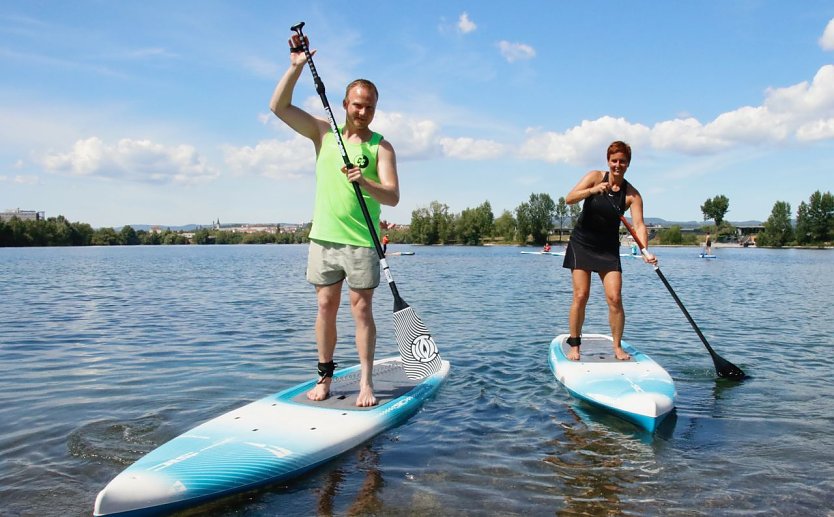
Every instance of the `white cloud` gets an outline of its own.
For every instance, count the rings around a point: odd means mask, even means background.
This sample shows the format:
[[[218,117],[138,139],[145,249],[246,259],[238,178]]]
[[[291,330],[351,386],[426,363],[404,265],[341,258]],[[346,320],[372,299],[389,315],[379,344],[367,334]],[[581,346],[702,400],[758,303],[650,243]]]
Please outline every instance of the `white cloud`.
[[[505,40],[503,40],[498,42],[498,46],[501,54],[508,62],[512,63],[521,60],[529,60],[536,56],[536,52],[532,47],[528,45],[520,43],[511,43]]]
[[[296,135],[293,139],[288,141],[268,140],[262,141],[253,147],[248,146],[240,147],[226,146],[224,150],[226,164],[234,174],[254,174],[276,179],[297,179],[306,175],[312,175],[315,167],[315,151],[311,141],[300,135]]]
[[[769,89],[766,93],[766,98],[764,104],[767,108],[775,113],[783,114],[793,119],[802,119],[817,118],[823,115],[834,116],[834,65],[825,65],[819,69],[811,83],[804,81],[795,85],[783,88]]]
[[[11,176],[0,175],[0,183],[9,182],[20,185],[35,185],[39,183],[39,178],[35,175],[27,174],[29,175],[17,175],[10,177]]]
[[[820,37],[819,42],[820,47],[825,50],[834,50],[834,18],[828,22],[822,36]]]
[[[204,162],[193,146],[188,145],[166,146],[146,140],[120,139],[116,145],[107,145],[96,136],[75,142],[71,151],[64,153],[48,153],[40,159],[44,167],[51,172],[90,177],[117,179],[148,183],[167,184],[192,184],[212,179],[219,174]]]
[[[398,159],[421,159],[436,158],[431,154],[440,152],[437,141],[439,128],[438,124],[431,120],[414,118],[401,113],[377,111],[372,126],[374,130],[382,134],[393,146]]]
[[[671,150],[691,154],[699,154],[715,152],[728,147],[729,143],[713,136],[707,134],[703,125],[691,116],[684,119],[675,119],[658,123],[652,128],[650,140],[652,147],[661,150]]]
[[[801,141],[813,141],[830,139],[834,139],[834,117],[826,120],[818,120],[804,124],[797,129],[797,139]]]
[[[458,30],[462,33],[467,34],[476,30],[477,26],[469,17],[467,12],[463,12],[460,16],[457,24]]]
[[[478,140],[466,137],[460,138],[447,138],[439,138],[439,143],[445,156],[452,158],[464,160],[484,160],[497,158],[503,155],[506,151],[505,147],[501,144],[491,140]]]
[[[540,159],[550,162],[559,162],[586,165],[595,164],[605,159],[605,150],[613,140],[623,140],[634,146],[639,146],[649,142],[651,130],[642,124],[633,124],[624,119],[606,116],[593,121],[584,120],[581,124],[562,133],[550,132],[540,132],[534,129],[527,129],[528,138],[521,147],[520,153],[523,158]]]
[[[745,106],[720,114],[713,120],[705,124],[692,117],[679,118],[658,122],[652,128],[608,116],[592,121],[583,121],[580,125],[562,132],[543,132],[528,128],[527,137],[520,150],[520,155],[525,158],[585,165],[599,162],[600,149],[604,149],[613,139],[622,139],[634,145],[646,145],[656,150],[696,155],[707,155],[721,153],[743,145],[755,146],[789,141],[793,138],[799,141],[811,141],[834,139],[834,64],[821,67],[810,83],[806,81],[786,87],[767,89],[761,106]]]
[[[705,132],[707,136],[722,141],[751,144],[755,145],[764,142],[773,142],[785,140],[789,134],[785,117],[773,112],[764,106],[754,107],[747,106],[719,115],[716,119],[705,126]]]
[[[12,180],[15,184],[26,185],[34,185],[39,183],[39,178],[35,175],[15,175]]]

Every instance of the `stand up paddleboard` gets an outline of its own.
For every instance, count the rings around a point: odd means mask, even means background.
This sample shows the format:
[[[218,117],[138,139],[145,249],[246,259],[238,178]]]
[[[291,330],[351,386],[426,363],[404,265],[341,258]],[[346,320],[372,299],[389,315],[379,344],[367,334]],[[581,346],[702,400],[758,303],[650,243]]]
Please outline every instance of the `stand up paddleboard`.
[[[700,253],[699,256],[699,258],[712,259],[716,259],[717,257],[717,256],[712,254],[708,254]]]
[[[567,353],[570,348],[566,341],[569,336],[564,334],[556,337],[551,343],[549,355],[549,364],[557,380],[576,398],[611,412],[649,432],[653,432],[674,407],[676,392],[672,378],[658,363],[626,342],[621,340],[622,348],[632,357],[626,361],[617,360],[613,353],[613,341],[610,336],[595,334],[582,334],[581,358],[578,362],[567,359]]]
[[[96,497],[94,516],[155,515],[193,506],[212,499],[295,477],[362,443],[381,432],[405,421],[417,412],[425,401],[436,393],[449,372],[449,361],[443,361],[439,372],[423,379],[411,380],[406,376],[399,357],[375,361],[373,374],[374,392],[379,404],[370,408],[357,408],[355,402],[359,391],[360,365],[334,373],[330,398],[317,402],[309,401],[305,394],[316,384],[313,380],[256,401],[197,426],[147,454],[114,478]]]
[[[560,256],[564,256],[565,252],[564,251],[558,252],[554,252],[534,251],[536,252],[530,251],[522,251],[519,253],[524,254],[545,255]]]

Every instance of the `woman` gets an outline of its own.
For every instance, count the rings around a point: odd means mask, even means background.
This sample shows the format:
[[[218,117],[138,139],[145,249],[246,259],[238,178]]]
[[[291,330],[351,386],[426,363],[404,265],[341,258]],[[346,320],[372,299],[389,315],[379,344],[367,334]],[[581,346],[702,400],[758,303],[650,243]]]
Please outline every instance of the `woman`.
[[[609,322],[613,339],[614,353],[618,360],[627,360],[631,357],[622,349],[621,342],[625,321],[621,292],[622,288],[622,271],[619,252],[620,240],[619,235],[620,215],[630,208],[634,228],[642,243],[647,246],[648,234],[643,218],[643,200],[636,188],[623,178],[631,160],[631,147],[622,141],[614,141],[607,149],[608,171],[592,170],[585,175],[566,197],[566,202],[571,205],[584,200],[582,211],[570,237],[563,266],[572,270],[573,297],[569,318],[570,336],[567,341],[571,348],[568,354],[570,360],[580,360],[581,333],[590,290],[591,272],[597,272],[602,280],[609,309]],[[658,260],[648,252],[644,257],[645,262],[656,264]]]

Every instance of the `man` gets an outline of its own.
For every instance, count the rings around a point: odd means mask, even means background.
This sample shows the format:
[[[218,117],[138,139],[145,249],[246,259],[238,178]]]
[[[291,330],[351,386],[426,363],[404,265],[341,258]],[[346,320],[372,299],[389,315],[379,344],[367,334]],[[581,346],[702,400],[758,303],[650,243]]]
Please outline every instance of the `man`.
[[[295,34],[290,39],[290,65],[276,87],[270,103],[271,110],[292,129],[311,140],[316,150],[316,197],[307,268],[307,280],[316,287],[318,310],[315,327],[319,365],[319,383],[306,394],[310,400],[325,400],[329,395],[335,364],[333,360],[337,339],[336,322],[341,296],[342,284],[347,280],[352,314],[356,325],[355,340],[361,366],[360,392],[355,405],[362,407],[374,406],[377,402],[373,391],[372,372],[376,339],[376,330],[372,309],[372,297],[380,278],[379,260],[352,184],[356,182],[361,188],[373,223],[378,229],[381,204],[396,206],[399,201],[399,187],[394,149],[389,142],[368,127],[373,120],[378,99],[378,91],[373,83],[360,78],[347,85],[343,106],[346,112],[345,123],[340,129],[345,148],[354,168],[346,168],[328,121],[311,115],[292,104],[292,93],[306,62],[299,35]]]

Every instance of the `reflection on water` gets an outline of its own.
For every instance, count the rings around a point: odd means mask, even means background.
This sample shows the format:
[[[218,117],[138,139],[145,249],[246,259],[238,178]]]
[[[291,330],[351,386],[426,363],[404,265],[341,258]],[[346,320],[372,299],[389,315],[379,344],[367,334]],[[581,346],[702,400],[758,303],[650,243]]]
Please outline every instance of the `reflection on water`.
[[[545,360],[550,339],[566,329],[571,280],[557,257],[519,254],[520,248],[413,247],[416,254],[388,259],[401,293],[428,326],[453,370],[440,393],[409,421],[295,480],[226,498],[180,515],[473,515],[586,515],[609,514],[670,515],[749,513],[822,514],[834,506],[834,437],[834,407],[829,372],[834,323],[827,310],[834,287],[834,252],[719,248],[717,260],[699,261],[696,248],[658,248],[664,274],[715,350],[752,377],[739,384],[717,379],[709,354],[651,268],[638,261],[624,261],[625,337],[670,371],[678,391],[677,409],[654,435],[647,435],[626,422],[576,402],[555,382]],[[315,376],[313,323],[316,297],[304,280],[305,246],[197,246],[187,247],[0,249],[0,509],[11,515],[90,515],[96,493],[126,466],[146,452],[207,419]],[[396,356],[389,291],[378,292],[374,309],[379,331],[379,357]],[[607,332],[607,309],[600,286],[594,283],[584,326],[588,332]],[[338,322],[341,343],[335,359],[346,367],[356,363],[349,309],[344,304]]]
[[[360,473],[364,473],[364,479],[355,494],[355,498],[346,511],[340,511],[336,506],[336,494],[347,492],[349,496],[352,491],[343,486],[345,484],[346,472],[341,468],[334,469],[325,475],[325,483],[318,491],[319,495],[317,515],[324,515],[345,514],[350,516],[357,515],[371,515],[379,513],[383,506],[380,496],[380,492],[384,484],[382,475],[379,469],[379,454],[370,446],[365,445],[350,453],[355,455],[356,461],[356,470]]]

